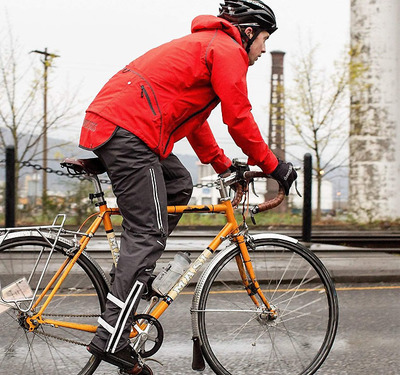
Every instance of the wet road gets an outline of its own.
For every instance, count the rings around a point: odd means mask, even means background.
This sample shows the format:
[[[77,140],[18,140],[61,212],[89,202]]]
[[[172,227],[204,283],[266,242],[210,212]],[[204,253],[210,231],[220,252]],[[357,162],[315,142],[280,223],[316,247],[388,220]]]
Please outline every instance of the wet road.
[[[327,375],[367,375],[372,374],[395,375],[400,373],[400,361],[398,341],[400,336],[400,283],[389,284],[341,284],[337,285],[340,307],[340,320],[338,334],[332,351],[325,363],[317,373]],[[160,351],[153,356],[154,361],[150,360],[147,362],[153,370],[155,375],[181,375],[196,374],[191,368],[192,351],[190,309],[192,295],[189,291],[183,293],[166,312],[160,320],[164,330],[164,343]],[[102,375],[119,373],[114,367],[105,364],[100,366],[96,374]],[[84,313],[91,309],[90,302],[84,299],[83,303],[73,304],[79,310],[75,313]],[[8,368],[1,363],[0,374],[14,374],[12,365]],[[76,346],[73,356],[77,360],[80,355],[86,352],[83,347]],[[64,372],[72,375],[76,373],[72,368],[66,368]],[[213,375],[212,370],[207,366],[204,375]],[[2,332],[3,339],[7,336],[7,332]],[[258,374],[268,374],[264,371]]]
[[[337,337],[332,351],[324,364],[317,373],[321,375],[400,375],[399,339],[400,335],[400,284],[363,284],[347,285],[341,284],[337,286],[340,305],[340,321]],[[163,365],[150,361],[146,362],[152,367],[155,375],[181,375],[196,374],[191,368],[192,352],[191,325],[189,309],[191,298],[191,294],[184,294],[179,297],[161,319],[165,335],[163,347],[153,357]],[[209,375],[214,374],[211,369],[207,366],[205,371],[200,374]],[[112,374],[117,372],[105,372]]]

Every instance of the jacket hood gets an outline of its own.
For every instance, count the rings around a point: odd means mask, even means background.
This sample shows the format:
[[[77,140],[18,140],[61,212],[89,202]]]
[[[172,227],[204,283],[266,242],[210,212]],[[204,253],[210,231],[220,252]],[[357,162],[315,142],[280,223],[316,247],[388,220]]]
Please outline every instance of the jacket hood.
[[[208,30],[214,30],[218,29],[223,31],[237,41],[242,46],[242,42],[239,30],[228,21],[222,18],[210,15],[202,15],[197,17],[192,21],[192,25],[191,29],[192,33]]]

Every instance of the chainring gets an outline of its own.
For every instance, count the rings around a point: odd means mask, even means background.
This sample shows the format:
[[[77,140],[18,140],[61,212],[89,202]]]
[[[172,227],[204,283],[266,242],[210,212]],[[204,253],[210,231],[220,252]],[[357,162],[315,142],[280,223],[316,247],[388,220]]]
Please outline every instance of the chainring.
[[[139,333],[133,340],[133,345],[138,354],[143,358],[149,357],[155,354],[160,348],[162,344],[164,336],[163,329],[161,323],[157,319],[152,316],[148,314],[136,314],[134,318],[132,325],[134,329]],[[148,343],[153,344],[150,348],[146,348],[146,344],[150,344]]]

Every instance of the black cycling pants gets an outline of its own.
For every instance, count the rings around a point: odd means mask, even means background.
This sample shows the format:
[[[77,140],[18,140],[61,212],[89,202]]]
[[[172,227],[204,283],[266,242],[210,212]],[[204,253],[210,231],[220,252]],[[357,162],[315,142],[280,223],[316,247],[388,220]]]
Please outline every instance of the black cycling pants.
[[[120,255],[111,291],[107,299],[106,309],[99,320],[100,324],[93,342],[98,346],[112,352],[119,351],[127,345],[133,314],[136,309],[146,284],[154,269],[157,261],[165,248],[167,236],[172,232],[178,222],[181,215],[167,215],[166,205],[183,205],[187,204],[191,196],[193,186],[190,174],[175,155],[171,154],[168,158],[162,161],[136,136],[122,128],[117,128],[116,132],[108,142],[94,151],[106,167],[118,205],[123,218],[120,248]]]

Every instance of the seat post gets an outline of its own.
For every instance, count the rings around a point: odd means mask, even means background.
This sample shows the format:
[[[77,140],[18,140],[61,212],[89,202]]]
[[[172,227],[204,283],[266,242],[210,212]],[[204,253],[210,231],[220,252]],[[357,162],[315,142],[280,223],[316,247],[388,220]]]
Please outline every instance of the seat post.
[[[97,175],[95,174],[87,174],[87,178],[92,181],[93,185],[94,185],[95,193],[89,195],[89,197],[92,201],[94,198],[98,200],[97,201],[96,206],[101,206],[106,204],[106,202],[104,198],[104,193],[102,189],[101,184]]]

